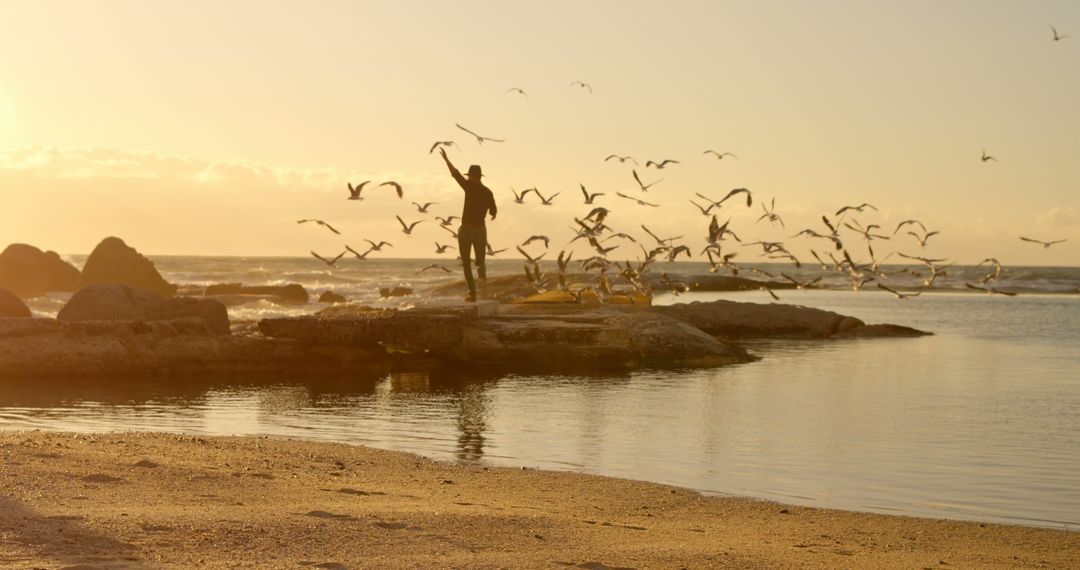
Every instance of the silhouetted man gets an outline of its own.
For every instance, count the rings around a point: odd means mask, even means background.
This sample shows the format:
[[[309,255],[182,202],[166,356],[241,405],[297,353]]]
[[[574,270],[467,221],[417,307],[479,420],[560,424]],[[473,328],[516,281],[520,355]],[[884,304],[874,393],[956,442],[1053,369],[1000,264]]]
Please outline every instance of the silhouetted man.
[[[449,160],[444,149],[440,148],[440,153],[447,165],[451,174],[464,191],[465,195],[461,226],[458,232],[458,245],[469,293],[465,301],[476,302],[476,285],[474,281],[469,253],[474,251],[477,263],[477,273],[482,287],[486,282],[486,273],[485,256],[487,246],[485,216],[489,210],[493,221],[496,217],[497,210],[492,191],[481,183],[482,171],[479,165],[470,165],[466,179]]]

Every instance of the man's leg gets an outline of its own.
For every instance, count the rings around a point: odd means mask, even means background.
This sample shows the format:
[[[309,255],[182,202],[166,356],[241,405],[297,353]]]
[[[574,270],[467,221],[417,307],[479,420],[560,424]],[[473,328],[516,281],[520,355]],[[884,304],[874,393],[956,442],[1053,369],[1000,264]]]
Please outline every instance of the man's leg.
[[[466,226],[462,225],[459,229],[458,238],[458,247],[462,262],[465,278],[469,291],[469,297],[475,300],[476,289],[472,271],[470,253],[472,242],[470,232]]]
[[[486,234],[486,227],[480,229],[473,245],[478,266],[477,273],[480,281],[481,289],[486,288],[486,263],[485,263],[487,243]]]

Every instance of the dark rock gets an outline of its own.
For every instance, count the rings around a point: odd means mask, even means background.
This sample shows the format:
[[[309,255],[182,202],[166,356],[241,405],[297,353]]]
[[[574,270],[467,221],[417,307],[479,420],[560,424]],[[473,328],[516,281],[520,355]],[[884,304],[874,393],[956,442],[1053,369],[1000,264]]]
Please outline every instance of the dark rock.
[[[151,291],[115,284],[97,284],[80,289],[59,312],[57,319],[63,321],[170,321],[189,318],[200,318],[209,330],[217,334],[229,334],[229,318],[224,304],[212,299],[200,299],[185,297],[163,299]]]
[[[28,318],[32,317],[32,313],[22,300],[4,288],[0,288],[0,318]]]
[[[297,304],[307,304],[310,299],[308,292],[299,284],[289,284],[279,288],[275,295],[281,302]]]
[[[82,272],[79,284],[80,288],[95,284],[114,283],[147,290],[166,298],[174,296],[177,290],[176,286],[165,281],[156,269],[153,263],[116,237],[108,237],[97,245],[87,260]]]
[[[323,303],[337,304],[338,303],[347,303],[349,300],[345,297],[332,291],[326,291],[319,297],[318,302]]]
[[[840,338],[889,338],[918,337],[932,335],[931,333],[900,325],[886,324],[873,324],[853,328],[839,332],[833,336]]]
[[[284,304],[307,304],[310,299],[308,292],[299,284],[289,284],[282,286],[275,285],[257,286],[246,286],[240,283],[222,283],[208,286],[204,292],[204,296],[226,296],[233,298],[241,295],[245,296],[269,298],[274,301]]]
[[[414,292],[412,288],[406,287],[396,286],[392,288],[380,288],[380,293],[381,297],[385,298],[398,297],[410,295]]]
[[[0,287],[7,289],[12,293],[23,298],[35,297],[50,292],[71,292],[77,288],[80,276],[79,270],[72,265],[62,260],[58,254],[52,251],[44,252],[34,246],[23,244],[11,244],[0,255]]]

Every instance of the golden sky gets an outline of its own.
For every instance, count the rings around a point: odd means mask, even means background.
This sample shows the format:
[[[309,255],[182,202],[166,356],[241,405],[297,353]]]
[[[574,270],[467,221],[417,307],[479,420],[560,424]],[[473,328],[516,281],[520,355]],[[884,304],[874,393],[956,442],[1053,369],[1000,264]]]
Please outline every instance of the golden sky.
[[[481,163],[502,210],[489,230],[491,244],[504,248],[540,232],[551,236],[556,249],[569,239],[572,217],[585,215],[578,184],[608,194],[597,201],[613,210],[610,226],[643,237],[641,222],[662,234],[683,234],[696,253],[704,243],[707,221],[687,201],[697,192],[718,197],[735,187],[749,187],[760,200],[774,198],[788,230],[755,223],[760,207],[725,206],[721,214],[744,239],[784,240],[803,256],[809,243],[789,237],[804,227],[823,228],[818,216],[866,200],[881,210],[860,219],[892,229],[898,221],[914,216],[940,232],[923,253],[971,264],[992,255],[1009,264],[1078,265],[1080,253],[1080,2],[974,1],[440,2],[22,2],[0,0],[0,243],[25,242],[67,253],[85,253],[106,235],[118,235],[148,254],[305,255],[312,249],[331,255],[366,238],[392,240],[394,256],[429,256],[449,235],[428,221],[407,239],[392,216],[421,219],[409,202],[436,201],[438,215],[460,214],[461,194],[428,148],[434,140],[456,140],[451,157],[460,167]],[[665,178],[642,198],[664,204],[655,211],[618,199],[613,192],[639,193],[627,167],[602,161],[610,153],[683,162],[660,172],[638,168],[644,179]],[[346,180],[402,181],[407,200],[373,189],[363,202],[347,202]],[[512,204],[510,187],[562,193],[551,207]],[[340,227],[346,239],[294,221],[318,216]],[[453,126],[457,122],[507,143],[478,145]],[[1069,241],[1048,250],[1018,241],[1020,235]],[[709,148],[739,155],[721,162],[701,154]],[[911,238],[882,248],[919,253]],[[1049,25],[1074,36],[1053,42]],[[568,85],[576,79],[591,83],[593,94]],[[528,91],[528,99],[505,92],[516,85]],[[984,147],[998,162],[978,160]]]

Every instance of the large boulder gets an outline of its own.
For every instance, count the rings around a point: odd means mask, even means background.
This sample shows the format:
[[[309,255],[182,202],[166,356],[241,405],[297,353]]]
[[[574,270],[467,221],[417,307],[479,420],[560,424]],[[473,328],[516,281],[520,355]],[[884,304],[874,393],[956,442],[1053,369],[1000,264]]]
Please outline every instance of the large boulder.
[[[247,296],[252,299],[261,298],[267,298],[272,301],[283,304],[307,304],[310,300],[310,295],[302,285],[294,283],[283,285],[246,286],[241,283],[220,283],[207,286],[204,292],[204,296],[227,297]]]
[[[217,334],[228,334],[230,330],[229,318],[224,304],[216,300],[185,297],[164,299],[151,291],[115,284],[97,284],[80,289],[59,312],[57,320],[64,321],[170,321],[179,319],[198,318],[204,322],[209,330]]]
[[[321,294],[318,300],[319,303],[331,303],[329,304],[347,303],[348,299],[342,295],[339,294],[333,291],[327,290]]]
[[[30,309],[16,296],[4,288],[0,288],[0,318],[27,318],[32,316]]]
[[[177,289],[176,285],[168,283],[158,272],[153,263],[117,237],[108,237],[97,245],[85,263],[79,282],[80,288],[96,284],[115,283],[148,290],[166,298],[174,296]]]
[[[75,290],[79,284],[80,272],[76,267],[62,260],[56,252],[50,251],[44,252],[36,247],[25,244],[10,244],[0,255],[0,286],[20,297],[27,298],[39,296],[49,292],[70,292]]]

